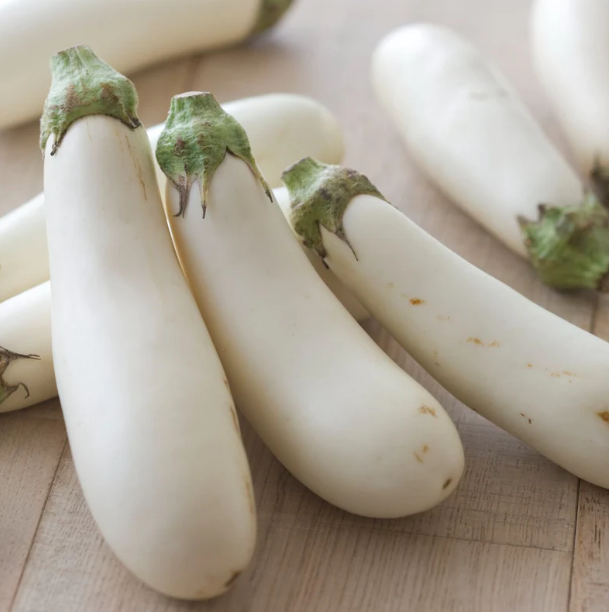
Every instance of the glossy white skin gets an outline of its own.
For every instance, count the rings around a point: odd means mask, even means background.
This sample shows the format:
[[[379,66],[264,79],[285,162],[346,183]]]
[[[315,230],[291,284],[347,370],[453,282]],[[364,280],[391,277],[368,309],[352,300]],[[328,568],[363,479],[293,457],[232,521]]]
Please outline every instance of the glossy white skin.
[[[327,264],[404,348],[450,392],[481,415],[511,433],[578,477],[609,489],[609,344],[552,314],[462,259],[426,233],[395,208],[378,198],[362,195],[352,199],[343,218],[346,237],[357,255],[357,261],[347,245],[333,234],[322,229]]]
[[[538,219],[538,204],[560,205],[578,205],[583,199],[583,187],[579,179],[549,140],[503,76],[473,45],[447,28],[426,24],[414,24],[394,31],[381,42],[374,54],[372,75],[377,97],[397,126],[409,150],[420,166],[439,187],[465,211],[516,253],[526,257],[527,253],[517,218]]]
[[[194,185],[184,218],[170,217],[175,240],[192,288],[226,370],[238,406],[273,453],[294,476],[327,501],[349,512],[372,517],[397,517],[420,512],[438,504],[453,491],[462,473],[464,460],[461,443],[453,423],[435,399],[385,355],[340,304],[310,266],[276,203],[269,200],[245,163],[228,154],[211,181],[206,219],[202,220],[199,187]],[[167,199],[170,211],[177,210],[178,196],[173,186],[168,186]]]
[[[532,7],[530,36],[532,56],[538,77],[544,86],[583,170],[589,172],[597,162],[609,165],[609,2],[605,0],[536,0]]]
[[[46,226],[44,218],[44,194],[41,193],[27,203],[12,211],[0,218],[0,302],[38,285],[49,279],[48,255],[47,249]]]
[[[96,115],[74,122],[55,156],[49,156],[50,140],[45,158],[45,183],[53,305],[52,330],[56,377],[76,469],[86,500],[103,535],[118,557],[137,577],[164,594],[187,599],[204,599],[221,594],[234,576],[246,567],[254,550],[256,527],[250,475],[233,404],[221,363],[173,251],[158,189],[147,135],[143,127],[133,131],[111,118]]]
[[[21,387],[0,404],[0,413],[18,410],[55,397],[57,393],[52,357],[51,332],[51,300],[50,285],[48,281],[0,304],[0,346],[14,353],[25,355],[36,354],[40,359],[18,359],[10,363],[3,377],[8,386],[23,383],[28,386],[30,395]]]
[[[36,118],[41,114],[50,83],[48,58],[59,50],[85,42],[105,61],[122,73],[130,73],[140,68],[176,57],[237,43],[250,35],[257,20],[262,0],[148,0],[144,2],[117,0],[13,0],[4,0],[0,6],[0,128]],[[28,52],[15,52],[19,48]]]
[[[270,185],[278,187],[281,183],[281,174],[286,167],[306,156],[311,156],[326,163],[335,164],[341,163],[344,149],[341,129],[336,119],[328,109],[313,99],[298,95],[284,94],[270,94],[226,103],[222,107],[240,122],[248,133],[252,149],[261,169]],[[49,274],[43,194],[39,194],[27,203],[0,219],[0,301],[49,279]],[[149,128],[148,133],[153,149],[164,127],[164,123]],[[162,195],[164,195],[166,178],[154,161]]]
[[[300,245],[318,274],[326,284],[354,318],[358,321],[362,321],[370,317],[368,312],[352,293],[336,276],[333,272],[326,267],[321,259],[312,251],[303,245]],[[274,189],[274,196],[289,224],[290,198],[287,188],[283,187]]]

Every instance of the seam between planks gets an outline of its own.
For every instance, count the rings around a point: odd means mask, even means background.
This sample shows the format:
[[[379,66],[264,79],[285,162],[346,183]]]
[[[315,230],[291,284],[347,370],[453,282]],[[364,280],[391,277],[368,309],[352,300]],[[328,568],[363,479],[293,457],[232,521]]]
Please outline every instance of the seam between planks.
[[[55,467],[49,488],[36,525],[25,560],[8,609],[8,612],[12,612],[16,601],[27,566],[29,562],[32,550],[50,497],[53,490],[62,460],[65,454],[68,443],[67,434],[65,439]]]
[[[415,531],[397,530],[387,528],[362,525],[348,525],[325,523],[323,527],[337,528],[342,527],[348,529],[349,531],[366,532],[392,533],[396,536],[402,536],[415,537],[463,542],[494,546],[501,546],[522,549],[526,549],[565,554],[575,552],[569,549],[547,547],[498,541],[486,540],[447,535],[424,533],[419,533]],[[299,529],[310,530],[306,527],[300,527],[292,525],[288,529]],[[280,529],[287,529],[283,525]],[[577,519],[577,507],[576,509],[576,521]]]
[[[577,502],[575,517],[575,524],[573,538],[573,547],[570,572],[570,576],[567,603],[567,612],[571,609],[571,604],[572,598],[576,556],[577,552],[577,541],[579,530],[580,499],[581,491],[581,479],[578,479],[577,494],[576,498]]]

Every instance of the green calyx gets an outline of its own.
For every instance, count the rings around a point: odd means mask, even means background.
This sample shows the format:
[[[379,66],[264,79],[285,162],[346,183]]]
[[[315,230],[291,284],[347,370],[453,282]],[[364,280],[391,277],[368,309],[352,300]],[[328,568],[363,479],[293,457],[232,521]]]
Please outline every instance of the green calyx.
[[[257,20],[252,33],[254,35],[259,34],[271,28],[278,23],[288,9],[292,6],[293,0],[260,0],[260,7]]]
[[[194,92],[175,96],[172,100],[166,125],[158,141],[156,155],[159,166],[180,195],[179,209],[175,216],[184,216],[192,186],[197,180],[201,187],[202,208],[204,218],[207,205],[209,188],[212,178],[228,153],[244,161],[249,167],[263,187],[269,199],[273,199],[270,189],[256,165],[245,130],[234,118],[223,110],[211,93]]]
[[[578,206],[554,207],[539,205],[539,220],[533,221],[521,218],[519,220],[531,261],[544,283],[555,288],[565,290],[576,289],[609,290],[609,214],[593,193],[587,193],[582,204]]]
[[[46,100],[41,122],[40,145],[44,153],[48,139],[52,134],[56,136],[51,155],[55,154],[71,124],[83,117],[93,115],[106,115],[117,119],[132,129],[138,128],[141,124],[137,116],[138,97],[134,86],[130,81],[96,56],[88,46],[74,46],[58,53],[51,58],[52,85]]]
[[[282,179],[289,192],[291,205],[290,222],[294,230],[301,238],[306,246],[312,249],[324,260],[327,254],[323,242],[321,226],[333,233],[347,244],[353,250],[344,232],[343,223],[344,214],[352,199],[359,195],[370,195],[386,201],[369,179],[353,170],[334,165],[327,165],[309,157],[301,160],[283,172]]]
[[[31,394],[28,387],[25,383],[21,382],[10,384],[3,378],[8,368],[13,362],[21,359],[36,360],[41,358],[37,355],[31,354],[26,355],[16,353],[2,347],[0,347],[0,405],[21,387],[26,392],[26,399]]]

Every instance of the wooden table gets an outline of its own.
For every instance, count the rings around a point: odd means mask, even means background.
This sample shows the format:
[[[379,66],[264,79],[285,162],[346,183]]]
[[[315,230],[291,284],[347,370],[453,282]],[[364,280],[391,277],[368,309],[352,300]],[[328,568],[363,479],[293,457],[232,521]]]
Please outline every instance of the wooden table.
[[[609,611],[609,493],[580,481],[458,403],[418,367],[376,323],[365,326],[384,349],[437,396],[457,422],[466,450],[467,471],[457,491],[444,504],[422,515],[398,521],[364,520],[336,510],[308,491],[281,467],[247,425],[244,433],[254,475],[259,514],[259,541],[255,561],[230,594],[208,604],[188,604],[161,597],[147,589],[123,569],[103,542],[89,514],[76,479],[58,401],[0,418],[0,612],[228,611],[233,612],[441,612]],[[514,256],[449,202],[414,169],[390,123],[375,102],[368,77],[370,52],[380,37],[394,27],[413,20],[433,20],[453,27],[470,37],[498,62],[553,138],[565,149],[554,118],[532,73],[526,43],[529,0],[301,0],[276,33],[247,47],[173,62],[136,75],[142,120],[148,125],[164,120],[171,95],[190,89],[212,90],[221,101],[278,90],[313,95],[338,114],[346,135],[347,164],[369,175],[384,193],[420,225],[470,261],[574,324],[609,339],[609,299],[586,294],[565,296],[542,287],[527,264]],[[0,212],[5,212],[34,195],[42,186],[42,161],[37,147],[38,125],[32,124],[0,133]]]

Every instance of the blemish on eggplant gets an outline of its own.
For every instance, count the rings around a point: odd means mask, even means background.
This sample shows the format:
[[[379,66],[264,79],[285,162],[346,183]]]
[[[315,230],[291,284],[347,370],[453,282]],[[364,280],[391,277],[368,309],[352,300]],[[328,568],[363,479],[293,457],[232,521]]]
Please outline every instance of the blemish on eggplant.
[[[478,346],[485,346],[483,342],[478,338],[473,337],[469,337],[467,340],[468,343],[472,343]]]
[[[450,479],[447,479],[443,486],[443,490],[445,490],[450,486],[452,482],[452,478],[448,478]]]
[[[428,445],[424,445],[422,450],[425,455],[429,450],[429,446]]]
[[[490,348],[496,348],[500,347],[500,345],[497,341],[494,341],[490,344]]]
[[[424,461],[420,455],[416,452],[413,453],[417,461],[422,464],[424,463]]]
[[[242,572],[240,571],[235,571],[231,576],[225,583],[223,587],[228,588],[238,579]]]
[[[409,300],[409,301],[411,305],[416,306],[420,305],[425,304],[425,300],[418,298],[413,298]]]
[[[532,424],[532,419],[527,417],[524,413],[520,413],[520,417],[521,416],[526,419],[527,419],[529,424]]]
[[[432,407],[426,406],[427,405],[423,405],[419,408],[419,412],[422,414],[429,414],[436,418],[437,418],[436,410]]]
[[[527,368],[533,368],[533,364],[531,363],[527,363]]]
[[[599,416],[604,422],[609,423],[609,411],[605,411],[603,412],[599,412],[598,414]]]
[[[148,200],[146,186],[143,176],[142,170],[140,165],[136,157],[134,154],[129,141],[129,137],[125,136],[125,140],[127,144],[130,154],[135,166],[136,170],[138,174],[138,179],[142,187],[144,198],[146,201]]]

